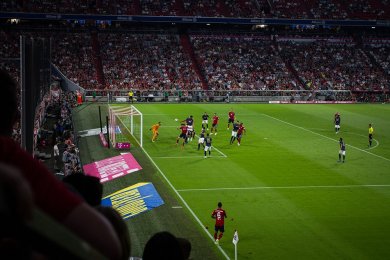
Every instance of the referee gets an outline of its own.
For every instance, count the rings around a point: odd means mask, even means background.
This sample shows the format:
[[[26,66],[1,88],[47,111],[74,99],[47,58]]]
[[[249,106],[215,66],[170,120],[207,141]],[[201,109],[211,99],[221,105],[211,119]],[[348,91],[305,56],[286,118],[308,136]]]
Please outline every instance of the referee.
[[[368,132],[369,146],[370,148],[372,145],[372,143],[374,130],[372,126],[372,124],[369,124]]]

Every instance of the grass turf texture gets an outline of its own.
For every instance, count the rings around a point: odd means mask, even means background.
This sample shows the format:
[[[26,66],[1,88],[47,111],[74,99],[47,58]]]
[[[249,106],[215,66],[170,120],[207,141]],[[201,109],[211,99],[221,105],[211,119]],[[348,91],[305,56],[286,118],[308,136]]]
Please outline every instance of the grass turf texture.
[[[133,243],[133,255],[141,255],[144,244],[153,233],[162,230],[168,230],[179,236],[188,237],[193,244],[192,259],[221,259],[225,258],[204,231],[204,225],[209,227],[208,232],[212,235],[214,222],[209,216],[220,200],[229,217],[225,224],[225,234],[220,243],[221,248],[230,258],[234,258],[233,235],[235,229],[239,231],[238,259],[338,259],[389,259],[390,255],[390,170],[390,105],[285,105],[251,104],[136,104],[137,108],[144,114],[144,148],[169,181],[203,224],[198,223],[141,149],[134,146],[131,151],[144,169],[140,172],[132,174],[105,184],[105,195],[140,181],[152,181],[166,203],[161,207],[138,216],[127,222]],[[211,117],[215,111],[221,117],[217,136],[212,135],[214,148],[211,158],[203,159],[203,151],[197,151],[197,138],[182,149],[174,144],[179,132],[176,127],[180,124],[173,119],[184,120],[189,114],[195,117],[195,130],[199,134],[202,114],[206,111]],[[80,140],[81,157],[84,164],[118,154],[115,150],[102,149],[97,137],[87,137]],[[85,105],[74,110],[75,123],[78,131],[98,127],[98,110],[96,105]],[[231,131],[227,131],[227,113],[231,107],[235,110],[237,119],[244,122],[247,132],[240,146],[229,144]],[[338,163],[339,137],[343,137],[347,145],[346,163]],[[162,122],[159,139],[154,144],[151,140],[150,126],[158,121]],[[375,130],[373,147],[368,150],[368,123],[372,123]],[[335,135],[333,117],[336,112],[341,113],[341,132]],[[171,207],[182,205],[182,210]]]

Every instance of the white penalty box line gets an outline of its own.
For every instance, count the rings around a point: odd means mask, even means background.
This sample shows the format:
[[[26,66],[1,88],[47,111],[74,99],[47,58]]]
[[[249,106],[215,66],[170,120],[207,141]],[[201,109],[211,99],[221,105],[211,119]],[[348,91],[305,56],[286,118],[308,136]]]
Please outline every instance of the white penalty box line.
[[[389,188],[390,184],[377,184],[379,185],[371,184],[366,184],[368,185],[360,184],[362,185],[357,184],[355,185],[318,185],[296,186],[268,186],[246,187],[233,187],[209,188],[187,189],[179,189],[176,191],[180,192],[203,191],[222,191],[227,190],[225,191],[234,190],[261,190],[284,189],[337,189],[360,188]]]
[[[310,130],[303,127],[298,126],[294,124],[288,122],[271,116],[263,113],[262,115],[263,115],[272,119],[283,123],[291,126],[311,133],[322,137],[335,142],[338,142],[338,140],[336,140],[327,136],[321,134]],[[376,157],[390,162],[390,159],[387,158],[373,153],[363,149],[347,144],[347,146],[357,150],[371,155]]]

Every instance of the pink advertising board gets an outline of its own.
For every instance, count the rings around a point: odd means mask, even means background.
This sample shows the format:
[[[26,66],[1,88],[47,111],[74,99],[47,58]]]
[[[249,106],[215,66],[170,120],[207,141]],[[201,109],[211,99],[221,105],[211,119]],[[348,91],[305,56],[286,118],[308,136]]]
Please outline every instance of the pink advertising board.
[[[109,158],[89,164],[83,166],[84,171],[86,175],[94,176],[100,178],[101,183],[103,183],[128,174],[142,169],[131,153],[125,154]]]

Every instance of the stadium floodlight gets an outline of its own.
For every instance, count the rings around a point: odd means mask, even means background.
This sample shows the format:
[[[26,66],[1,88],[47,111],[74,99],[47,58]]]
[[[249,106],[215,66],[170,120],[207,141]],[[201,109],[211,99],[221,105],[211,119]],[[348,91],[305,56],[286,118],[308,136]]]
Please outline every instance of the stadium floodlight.
[[[143,116],[141,112],[135,107],[132,104],[130,107],[116,106],[109,106],[109,131],[110,139],[112,146],[119,149],[124,147],[130,142],[129,135],[131,135],[141,148],[143,145]]]

